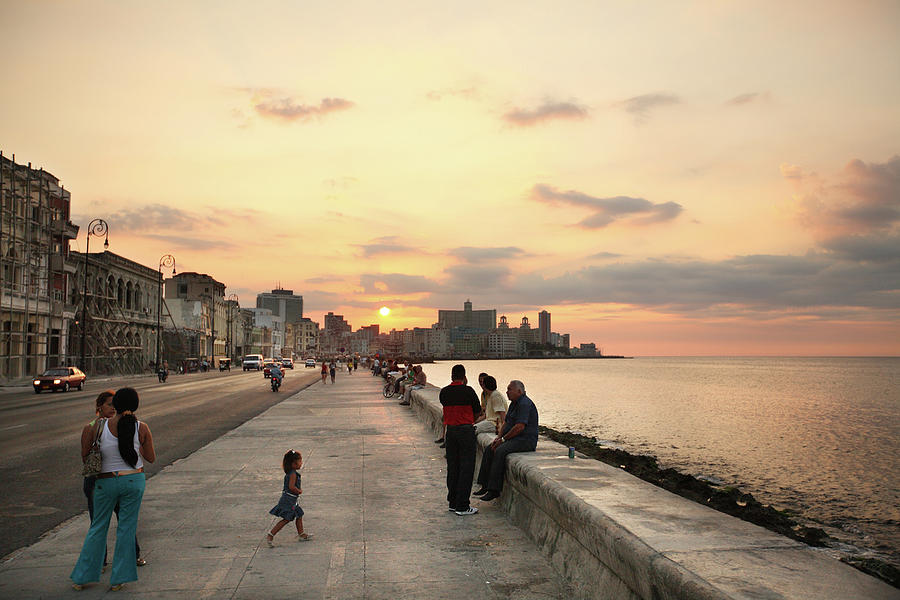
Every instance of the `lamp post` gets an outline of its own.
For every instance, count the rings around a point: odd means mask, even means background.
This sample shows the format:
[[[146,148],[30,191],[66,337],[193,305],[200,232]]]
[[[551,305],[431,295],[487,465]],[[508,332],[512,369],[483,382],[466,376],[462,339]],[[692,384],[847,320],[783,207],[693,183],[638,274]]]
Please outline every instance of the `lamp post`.
[[[156,366],[157,372],[160,368],[161,362],[161,313],[163,290],[163,281],[161,271],[163,267],[172,267],[172,275],[176,275],[175,266],[175,256],[168,254],[160,257],[158,272],[159,280],[157,322]]]
[[[239,303],[239,297],[233,293],[227,297],[228,307],[228,314],[227,333],[228,337],[227,346],[227,354],[229,359],[234,360],[233,352],[234,348],[233,341],[233,310],[235,305]]]
[[[88,260],[90,239],[91,235],[105,237],[104,245],[104,249],[108,249],[109,245],[108,240],[108,225],[106,221],[100,218],[91,220],[87,228],[85,259],[84,260],[84,269],[82,295],[82,312],[81,316],[82,324],[80,356],[81,370],[87,372],[86,363],[86,343],[87,311],[86,305],[87,297],[87,282]]]

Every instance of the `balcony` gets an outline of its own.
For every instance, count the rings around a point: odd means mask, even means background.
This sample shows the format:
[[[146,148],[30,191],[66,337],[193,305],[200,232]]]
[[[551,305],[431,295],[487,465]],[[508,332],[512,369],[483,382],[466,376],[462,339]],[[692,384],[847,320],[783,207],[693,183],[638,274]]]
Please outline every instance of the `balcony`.
[[[61,219],[57,219],[52,222],[52,231],[56,234],[61,235],[68,239],[76,239],[79,229],[79,227],[71,222]]]

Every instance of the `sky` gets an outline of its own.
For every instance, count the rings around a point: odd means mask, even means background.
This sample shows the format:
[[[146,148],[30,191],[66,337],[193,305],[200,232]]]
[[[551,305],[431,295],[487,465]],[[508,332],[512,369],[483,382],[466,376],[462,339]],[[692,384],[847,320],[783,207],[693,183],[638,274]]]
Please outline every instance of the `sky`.
[[[109,222],[110,251],[150,266],[172,253],[178,270],[209,273],[251,307],[258,293],[282,286],[304,296],[304,314],[320,322],[328,310],[344,315],[354,328],[378,322],[384,330],[434,324],[438,309],[495,308],[513,324],[548,309],[554,331],[570,334],[573,345],[592,341],[610,355],[899,355],[900,349],[900,6],[895,0],[846,2],[776,1],[400,2],[61,2],[0,0],[3,108],[0,112],[0,151],[53,173],[72,194],[72,220],[83,228],[72,249],[83,250],[85,225],[95,217]]]

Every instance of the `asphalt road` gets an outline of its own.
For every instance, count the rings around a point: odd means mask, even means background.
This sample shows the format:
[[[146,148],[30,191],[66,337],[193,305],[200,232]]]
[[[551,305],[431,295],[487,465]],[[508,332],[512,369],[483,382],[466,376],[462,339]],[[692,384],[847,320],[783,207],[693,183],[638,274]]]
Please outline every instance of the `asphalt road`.
[[[137,416],[151,427],[158,456],[156,462],[145,467],[148,477],[250,419],[319,378],[318,370],[299,368],[288,372],[280,392],[273,393],[261,372],[232,371],[170,376],[165,384],[158,383],[155,377],[118,378],[106,381],[88,381],[84,391],[76,391],[36,394],[30,390],[0,394],[0,557],[5,557],[19,548],[33,543],[45,532],[88,508],[82,490],[80,437],[83,426],[93,418],[96,395],[104,389],[131,386],[138,390],[141,401]]]

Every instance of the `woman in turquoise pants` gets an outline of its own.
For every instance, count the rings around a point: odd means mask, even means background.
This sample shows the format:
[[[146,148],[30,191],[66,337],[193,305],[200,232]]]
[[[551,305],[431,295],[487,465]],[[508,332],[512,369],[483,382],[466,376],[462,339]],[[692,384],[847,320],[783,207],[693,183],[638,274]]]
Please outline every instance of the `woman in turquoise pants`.
[[[119,591],[125,583],[137,580],[135,548],[135,535],[141,502],[145,487],[144,462],[155,462],[155,453],[152,436],[146,423],[138,421],[134,415],[139,403],[138,393],[133,388],[122,388],[115,393],[113,404],[116,410],[115,416],[100,424],[99,440],[102,457],[102,472],[97,478],[94,490],[94,517],[78,560],[70,576],[76,590],[82,589],[84,584],[100,580],[108,527],[114,507],[118,504],[120,508],[117,528],[116,543],[110,580],[111,590]]]

